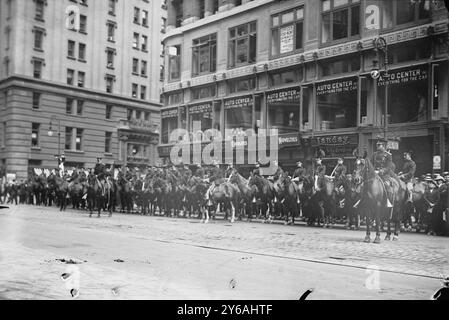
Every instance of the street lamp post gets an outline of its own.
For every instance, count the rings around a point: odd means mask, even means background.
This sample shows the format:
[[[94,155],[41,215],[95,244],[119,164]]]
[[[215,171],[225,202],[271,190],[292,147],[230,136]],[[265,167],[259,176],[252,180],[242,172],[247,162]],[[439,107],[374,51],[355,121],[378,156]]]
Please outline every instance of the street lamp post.
[[[375,40],[375,45],[376,49],[382,51],[384,55],[384,73],[383,77],[385,78],[385,88],[384,109],[384,139],[388,140],[387,139],[388,125],[388,90],[389,88],[387,76],[388,76],[388,52],[386,39],[384,37],[380,37]]]

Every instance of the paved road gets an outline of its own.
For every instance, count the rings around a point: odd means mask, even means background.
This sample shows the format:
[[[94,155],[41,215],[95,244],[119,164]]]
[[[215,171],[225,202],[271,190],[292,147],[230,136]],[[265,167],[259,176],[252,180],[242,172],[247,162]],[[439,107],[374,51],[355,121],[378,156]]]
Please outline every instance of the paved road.
[[[116,214],[112,217],[90,218],[86,213],[71,211],[60,213],[54,208],[40,208],[29,206],[20,206],[0,211],[0,298],[13,299],[71,299],[66,286],[60,277],[69,265],[60,260],[74,259],[80,272],[80,299],[297,299],[307,288],[315,288],[309,299],[427,299],[440,285],[439,274],[449,274],[449,238],[433,237],[417,234],[401,234],[399,242],[384,241],[380,244],[363,243],[364,232],[269,224],[239,222],[232,224],[222,220],[211,221],[207,226],[194,219],[179,219]],[[379,269],[379,287],[370,280],[376,279],[374,269]]]

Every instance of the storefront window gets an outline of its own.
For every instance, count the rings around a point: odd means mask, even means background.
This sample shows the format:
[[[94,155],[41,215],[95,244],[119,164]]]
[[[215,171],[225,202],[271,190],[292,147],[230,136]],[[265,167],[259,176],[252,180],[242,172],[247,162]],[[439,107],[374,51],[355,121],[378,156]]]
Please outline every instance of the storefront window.
[[[312,113],[313,107],[313,101],[312,97],[313,95],[313,88],[311,87],[302,87],[303,102],[302,113],[302,122],[301,131],[308,131],[312,130],[311,120],[308,116]]]
[[[170,139],[170,135],[178,126],[178,109],[174,108],[176,109],[163,110],[161,113],[162,130],[161,135],[161,143],[166,144],[171,142]]]
[[[191,94],[192,92],[192,99],[195,100],[209,98],[214,97],[216,93],[216,89],[215,85],[210,85],[212,86],[201,87],[192,89]]]
[[[271,21],[272,25],[271,34],[272,32],[271,43],[271,56],[278,56],[295,52],[303,48],[303,26],[304,8],[297,8],[274,15]]]
[[[252,120],[253,96],[248,96],[246,97],[241,97],[227,100],[224,102],[225,116],[225,128],[230,129],[233,135],[238,135],[247,129],[252,129]]]
[[[325,44],[340,40],[353,38],[360,35],[360,0],[322,0],[322,14],[321,37],[321,43]]]
[[[356,120],[357,116],[357,92],[358,82],[357,78],[349,78],[347,79],[339,80],[322,83],[317,84],[317,99],[316,122],[316,129],[324,131],[329,129],[348,128],[357,126]]]
[[[300,89],[290,89],[267,94],[268,120],[268,129],[278,129],[279,134],[297,132],[299,131],[299,121],[300,99]]]
[[[255,77],[250,78],[233,80],[230,80],[228,83],[229,93],[234,93],[248,91],[254,90],[256,87],[256,81]]]
[[[168,95],[168,105],[172,105],[177,104],[182,102],[182,93],[180,92],[176,92],[178,93],[172,93]]]
[[[428,112],[429,101],[428,96],[428,65],[389,70],[387,77],[382,74],[378,81],[378,108],[382,108],[385,104],[385,95],[386,85],[388,85],[388,115],[389,123],[401,123],[421,121],[426,121]],[[380,109],[381,113],[384,110]]]
[[[189,107],[189,126],[191,133],[195,130],[199,130],[204,131],[212,128],[212,122],[213,118],[212,111],[212,103],[205,103],[203,104],[194,105]]]

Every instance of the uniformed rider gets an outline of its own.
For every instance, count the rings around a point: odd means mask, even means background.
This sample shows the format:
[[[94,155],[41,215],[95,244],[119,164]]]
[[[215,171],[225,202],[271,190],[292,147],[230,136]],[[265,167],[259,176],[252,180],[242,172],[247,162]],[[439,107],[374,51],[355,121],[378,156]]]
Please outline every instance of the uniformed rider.
[[[416,163],[412,160],[412,156],[411,151],[407,151],[409,152],[404,152],[404,160],[403,168],[402,172],[399,173],[399,178],[403,180],[406,184],[407,191],[408,193],[408,197],[407,201],[412,203],[412,198],[413,184],[412,180],[414,176],[416,169]]]

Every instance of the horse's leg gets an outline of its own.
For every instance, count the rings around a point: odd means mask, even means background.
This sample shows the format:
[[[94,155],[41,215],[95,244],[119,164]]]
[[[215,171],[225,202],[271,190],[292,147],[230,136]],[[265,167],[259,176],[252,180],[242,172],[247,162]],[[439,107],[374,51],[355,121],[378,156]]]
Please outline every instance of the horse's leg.
[[[391,240],[391,216],[393,208],[387,208],[387,218],[386,216],[387,222],[387,234],[385,238],[385,240]]]
[[[370,234],[370,217],[372,217],[374,212],[372,211],[376,209],[375,208],[371,208],[368,206],[367,205],[365,217],[366,221],[366,234],[364,242],[368,243],[371,241]]]
[[[236,208],[235,210],[236,207],[233,202],[234,201],[230,200],[231,212],[231,223],[234,223],[235,221],[235,212]]]

